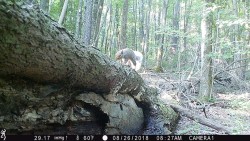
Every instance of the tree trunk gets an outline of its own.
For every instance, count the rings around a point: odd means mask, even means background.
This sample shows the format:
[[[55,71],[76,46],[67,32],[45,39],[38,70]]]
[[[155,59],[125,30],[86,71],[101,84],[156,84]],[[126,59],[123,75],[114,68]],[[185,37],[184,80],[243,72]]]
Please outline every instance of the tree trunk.
[[[105,24],[107,24],[107,29],[105,37],[105,45],[104,46],[105,50],[105,54],[108,54],[109,58],[111,56],[110,51],[111,43],[110,45],[111,36],[112,22],[112,11],[113,13],[112,8],[112,4],[110,4],[109,7],[110,11],[109,9],[109,16],[107,21],[109,21]]]
[[[109,7],[107,7],[105,13],[103,17],[102,24],[101,23],[102,30],[101,35],[102,33],[101,43],[101,47],[104,47],[104,41],[105,39],[107,26],[105,25],[107,25],[106,20],[109,10]]]
[[[1,126],[5,128],[9,134],[88,134],[98,135],[107,134],[138,134],[146,121],[155,121],[151,129],[155,129],[162,131],[161,134],[165,134],[170,133],[170,127],[164,125],[171,125],[176,121],[178,117],[171,108],[167,107],[154,109],[154,105],[160,105],[156,90],[148,87],[144,84],[140,75],[133,70],[125,67],[113,61],[94,47],[85,47],[76,40],[68,32],[49,17],[40,12],[39,8],[34,8],[38,11],[32,11],[24,5],[17,5],[12,2],[5,0],[0,0],[0,68],[0,108]],[[96,129],[95,126],[89,126],[81,131],[83,125],[86,127],[86,121],[101,122],[101,128]],[[113,94],[112,96],[116,97],[117,102],[109,101],[107,94]],[[137,103],[143,107],[138,107]],[[146,129],[150,129],[147,125]],[[73,130],[71,125],[73,123]],[[143,114],[144,112],[149,114]]]
[[[114,38],[115,42],[114,40],[115,44],[114,42],[115,45],[114,48],[119,48],[119,33],[120,35],[119,28],[119,24],[120,20],[119,16],[120,18],[119,13],[119,8],[118,3],[115,4],[115,8],[114,19],[115,17],[114,22],[114,28],[113,26],[114,30],[115,37],[114,35],[115,40]]]
[[[93,38],[93,44],[95,40],[94,41],[95,37],[94,39],[95,35],[95,31],[97,26],[97,17],[99,9],[99,0],[93,0],[92,13],[92,31],[91,31]]]
[[[161,39],[162,40],[158,42],[161,42],[160,46],[158,47],[157,56],[157,60],[156,71],[159,72],[163,72],[162,63],[163,51],[165,42],[164,44],[165,37],[164,34],[162,34]],[[163,23],[161,24],[166,25],[167,15],[168,4],[168,0],[164,0],[163,3],[162,17],[161,18],[163,19]],[[159,20],[158,20],[159,22],[161,21]],[[160,23],[159,24],[160,26]]]
[[[245,15],[246,19],[250,20],[250,11],[249,6],[250,8],[250,2],[248,1],[246,1],[245,4]],[[246,45],[245,46],[247,47],[246,51],[248,52],[250,52],[250,30],[248,30],[246,35],[245,38]],[[249,59],[247,61],[246,59],[243,63],[244,68],[243,66],[244,77],[243,75],[244,79],[246,79],[246,77],[247,67],[250,61]],[[250,57],[250,54],[249,53],[244,55],[245,58],[249,58]],[[250,26],[250,23],[248,23],[248,26]]]
[[[145,32],[146,30],[144,39],[143,43],[144,41],[143,52],[144,57],[143,61],[143,65],[146,70],[147,66],[148,54],[149,46],[148,48],[150,37],[149,39],[150,33],[150,26],[151,28],[150,24],[151,10],[152,3],[151,5],[152,1],[150,0],[149,0],[147,6],[148,4],[148,10],[146,12],[146,18],[144,24],[145,30]]]
[[[133,0],[133,13],[135,13],[134,16],[134,22],[133,35],[134,35],[133,38],[132,47],[133,45],[134,50],[137,50],[137,0]]]
[[[0,107],[0,116],[5,120],[0,124],[8,130],[16,134],[18,128],[20,132],[26,132],[30,131],[39,134],[39,130],[46,134],[65,134],[63,131],[68,127],[66,123],[68,122],[83,126],[89,121],[97,122],[97,117],[104,124],[101,132],[97,129],[88,126],[87,130],[93,130],[97,132],[86,131],[85,134],[134,134],[142,128],[144,119],[142,109],[137,106],[133,98],[137,95],[144,86],[142,79],[138,73],[117,63],[93,47],[85,47],[76,40],[64,29],[47,16],[39,11],[30,11],[26,9],[24,4],[21,6],[0,0],[0,5],[1,8],[0,13],[1,18],[0,25],[0,81],[1,85],[0,92],[0,103],[5,105]],[[50,130],[57,127],[59,122],[61,126],[57,128],[63,128],[56,133],[55,130]],[[109,95],[116,97],[118,102],[113,102]],[[82,127],[76,127],[73,124],[73,128],[82,129]],[[83,132],[75,130],[74,134]],[[75,109],[79,109],[78,114]],[[10,20],[9,16],[13,17]],[[129,119],[129,124],[126,119]],[[71,133],[71,130],[67,132]]]
[[[121,43],[120,47],[122,48],[126,48],[127,46],[127,25],[128,9],[128,0],[124,0],[123,7],[122,16],[121,27],[122,25],[121,30],[121,35],[120,33],[121,41],[120,39]]]
[[[187,47],[187,38],[188,34],[187,36],[188,32],[188,28],[190,13],[192,4],[192,0],[189,1],[190,0],[188,0],[186,1],[185,2],[185,8],[184,23],[184,29],[183,33],[184,31],[183,44],[183,48],[186,49]]]
[[[144,11],[145,13],[144,2],[146,1],[139,1],[139,26],[138,24],[139,28],[139,40],[141,48],[142,49],[144,48],[145,42],[144,43],[145,39],[143,38],[145,38],[145,34],[144,31],[145,27],[144,26],[145,15]],[[145,55],[144,51],[144,49],[142,54]]]
[[[94,37],[93,35],[94,42],[96,47],[98,47],[98,41],[100,30],[100,25],[101,19],[103,8],[104,0],[97,0],[99,1],[98,6],[97,14],[96,25],[94,29]]]
[[[234,60],[236,63],[234,64],[235,70],[235,72],[240,79],[243,80],[244,78],[244,69],[243,65],[244,65],[243,61],[241,61],[243,56],[241,52],[242,52],[242,50],[239,44],[240,38],[239,26],[240,25],[236,24],[233,29],[232,35],[233,41],[232,40],[233,44],[233,45],[235,49],[236,50],[237,50],[235,54],[234,55]],[[232,2],[234,14],[235,17],[239,17],[238,12],[238,5],[239,1],[233,0],[232,1]]]
[[[173,21],[173,28],[174,32],[172,36],[172,46],[175,50],[179,48],[178,47],[179,38],[177,34],[179,29],[179,23],[180,7],[180,0],[176,0],[176,2],[174,7],[173,16],[174,14]]]
[[[142,79],[136,72],[126,69],[121,69],[124,67],[118,63],[113,62],[110,58],[103,54],[95,48],[85,47],[80,44],[66,31],[55,23],[52,25],[48,18],[43,16],[44,20],[39,20],[35,17],[40,17],[41,15],[30,14],[30,15],[24,18],[19,17],[23,17],[25,10],[21,11],[22,12],[14,11],[10,13],[1,12],[1,18],[0,25],[1,36],[0,40],[1,44],[0,49],[0,64],[1,68],[0,72],[0,76],[6,76],[15,75],[31,79],[38,82],[58,83],[63,85],[67,85],[71,87],[80,87],[103,93],[118,93],[136,93],[139,91],[142,84]],[[12,14],[13,20],[8,19],[8,14]]]
[[[213,0],[206,0],[206,7],[203,9],[205,10],[203,13],[203,18],[201,22],[202,41],[201,46],[201,52],[202,66],[201,70],[200,87],[199,96],[202,101],[204,100],[208,100],[213,97],[211,95],[212,93],[212,85],[213,81],[212,76],[212,60],[210,56],[209,58],[209,55],[212,51],[212,22],[213,18],[212,11],[206,12],[206,11],[210,9],[211,5],[212,2],[213,4]]]
[[[75,34],[75,38],[79,38],[80,32],[80,26],[82,15],[82,6],[83,0],[79,0],[78,9],[76,17],[76,27]]]
[[[93,0],[85,0],[84,3],[85,7],[84,5],[85,9],[84,14],[84,30],[83,41],[86,45],[90,45],[92,41],[91,42],[92,38],[92,14]]]
[[[58,21],[59,25],[62,25],[66,14],[68,2],[68,0],[65,0],[64,3],[63,8]]]

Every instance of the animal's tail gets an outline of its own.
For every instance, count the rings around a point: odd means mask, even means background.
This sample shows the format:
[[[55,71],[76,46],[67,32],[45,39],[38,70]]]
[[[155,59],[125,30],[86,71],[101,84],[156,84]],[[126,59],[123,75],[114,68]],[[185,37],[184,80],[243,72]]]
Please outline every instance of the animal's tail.
[[[135,70],[138,71],[141,67],[143,59],[143,57],[142,53],[138,52],[139,51],[134,51],[134,52],[136,56],[136,63]]]

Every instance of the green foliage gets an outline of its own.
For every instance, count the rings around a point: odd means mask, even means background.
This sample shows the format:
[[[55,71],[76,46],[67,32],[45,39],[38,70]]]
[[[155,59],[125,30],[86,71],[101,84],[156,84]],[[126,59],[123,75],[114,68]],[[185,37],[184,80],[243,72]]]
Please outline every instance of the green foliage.
[[[50,13],[50,15],[54,20],[58,21],[62,8],[62,3],[61,5],[60,0],[54,0],[51,6],[51,9],[49,15]]]

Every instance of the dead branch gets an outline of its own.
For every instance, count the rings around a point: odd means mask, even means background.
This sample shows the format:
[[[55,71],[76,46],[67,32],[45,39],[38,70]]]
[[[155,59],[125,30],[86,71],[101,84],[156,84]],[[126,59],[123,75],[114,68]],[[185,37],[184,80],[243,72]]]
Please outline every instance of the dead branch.
[[[245,66],[241,66],[233,68],[230,68],[232,65],[238,62],[250,59],[250,58],[245,58],[238,60],[234,61],[228,65],[222,70],[218,72],[215,74],[214,73],[214,77],[215,77],[219,74],[223,72],[235,69],[242,67],[246,67]],[[249,66],[248,64],[247,66]]]
[[[199,123],[209,127],[215,129],[219,131],[223,131],[227,134],[232,134],[232,132],[228,129],[222,125],[218,123],[213,122],[215,121],[210,121],[210,120],[194,114],[195,113],[187,109],[177,105],[169,104],[167,105],[169,105],[177,112],[181,113],[187,117],[198,122]]]

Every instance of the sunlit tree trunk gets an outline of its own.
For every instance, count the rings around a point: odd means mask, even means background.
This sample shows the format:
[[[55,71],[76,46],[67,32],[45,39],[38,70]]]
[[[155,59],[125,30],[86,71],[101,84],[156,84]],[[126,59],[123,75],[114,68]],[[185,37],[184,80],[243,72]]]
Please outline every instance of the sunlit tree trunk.
[[[144,24],[145,30],[145,34],[144,32],[145,36],[144,39],[143,54],[144,56],[143,65],[146,69],[147,67],[147,63],[149,48],[148,44],[149,46],[150,34],[150,19],[151,13],[152,1],[150,0],[148,0],[147,6],[147,10],[145,11],[146,15]]]
[[[161,39],[159,42],[161,43],[159,47],[158,46],[157,55],[157,60],[156,71],[159,72],[163,72],[162,63],[163,51],[165,42],[165,38],[164,34],[162,34]],[[168,0],[164,0],[163,3],[162,17],[159,16],[160,19],[163,19],[163,21],[161,22],[163,26],[166,25],[167,15],[168,4]],[[160,22],[160,20],[157,21]],[[158,25],[160,25],[159,23]]]
[[[137,49],[137,0],[133,0],[133,6],[134,20],[134,28],[133,29],[134,33],[133,31],[134,36],[133,37],[133,41],[132,45],[136,51]]]
[[[93,37],[93,41],[95,45],[96,48],[98,45],[98,40],[100,32],[100,25],[101,19],[103,8],[104,0],[95,0],[98,1],[97,9],[96,14],[96,19],[95,28],[93,28],[93,33],[94,33]],[[95,15],[95,11],[93,14]]]
[[[63,9],[62,10],[58,21],[59,25],[62,25],[63,23],[63,21],[65,17],[67,9],[68,1],[69,0],[65,0],[64,2]]]
[[[104,41],[105,39],[107,26],[105,25],[107,25],[106,22],[107,24],[106,19],[109,11],[109,7],[107,7],[103,17],[102,20],[102,22],[101,27],[102,27],[101,31],[101,35],[102,35],[100,43],[101,43],[101,48],[105,47],[104,46]]]
[[[139,40],[141,48],[142,49],[144,48],[145,42],[144,43],[145,39],[143,38],[145,38],[144,27],[145,29],[144,25],[145,15],[144,10],[145,12],[144,3],[146,1],[139,1]],[[144,55],[144,52],[143,53]]]
[[[249,22],[250,20],[250,7],[249,9],[250,5],[250,1],[245,1],[245,14],[246,20],[247,18]],[[245,41],[246,51],[249,52],[250,52],[250,30],[248,30],[246,36],[245,37]],[[249,59],[247,60],[245,60],[243,65],[244,67],[243,66],[244,75],[244,79],[246,79],[246,72],[248,65],[250,61]],[[249,58],[250,57],[250,53],[247,53],[245,56],[245,58]],[[248,29],[250,28],[250,23],[246,24],[248,25]]]
[[[80,29],[82,14],[82,8],[83,0],[79,0],[78,9],[76,17],[76,27],[75,34],[75,38],[79,38],[80,33]]]
[[[119,36],[120,32],[119,34],[119,24],[120,20],[119,11],[118,3],[116,3],[115,6],[114,21],[114,25],[113,23],[114,27],[113,26],[114,30],[114,35],[115,33],[114,38],[114,48],[118,48],[119,46],[119,38],[120,40]]]
[[[184,23],[184,29],[183,33],[184,31],[183,44],[183,48],[186,48],[187,46],[187,39],[188,33],[187,35],[188,31],[188,29],[190,14],[192,4],[192,0],[188,0],[186,1],[185,2],[185,8]]]
[[[212,42],[213,44],[212,37],[212,26],[213,14],[211,10],[212,4],[215,1],[213,0],[205,0],[206,4],[206,5],[204,8],[203,15],[201,23],[202,43],[201,41],[201,57],[202,61],[201,70],[200,84],[199,97],[201,101],[206,101],[212,98],[212,85],[213,81],[212,74],[212,59],[209,55],[212,51]]]
[[[128,9],[128,0],[124,0],[123,7],[122,16],[121,27],[122,25],[121,30],[121,36],[120,34],[121,40],[120,40],[121,42],[121,48],[126,48],[127,46],[127,25]]]
[[[109,15],[106,20],[107,20],[107,28],[105,40],[105,53],[109,55],[111,58],[111,52],[110,54],[111,48],[111,43],[112,45],[111,41],[113,40],[111,38],[112,34],[111,36],[112,32],[111,34],[112,25],[113,21],[112,20],[113,11],[112,4],[110,4],[109,7],[110,11],[109,9],[109,14],[107,15]]]
[[[84,3],[84,10],[85,8],[84,15],[84,27],[83,40],[84,44],[89,45],[91,44],[92,40],[92,14],[93,0],[85,0]]]
[[[174,7],[173,16],[174,16],[173,19],[173,29],[175,33],[173,33],[172,38],[172,47],[175,49],[177,49],[179,45],[179,35],[177,34],[179,29],[179,25],[180,9],[180,0],[176,0]]]
[[[240,60],[242,60],[244,55],[242,53],[242,47],[240,47],[239,42],[241,37],[240,34],[241,34],[239,30],[239,25],[237,24],[235,25],[234,25],[232,37],[233,38],[232,40],[234,48],[238,51],[234,54],[234,60],[236,63],[234,64],[235,70],[235,72],[240,79],[244,79],[244,69],[243,65],[244,65],[243,61]],[[239,13],[238,9],[240,1],[234,0],[232,0],[232,2],[234,14],[235,17],[239,17],[239,16],[238,12]]]

